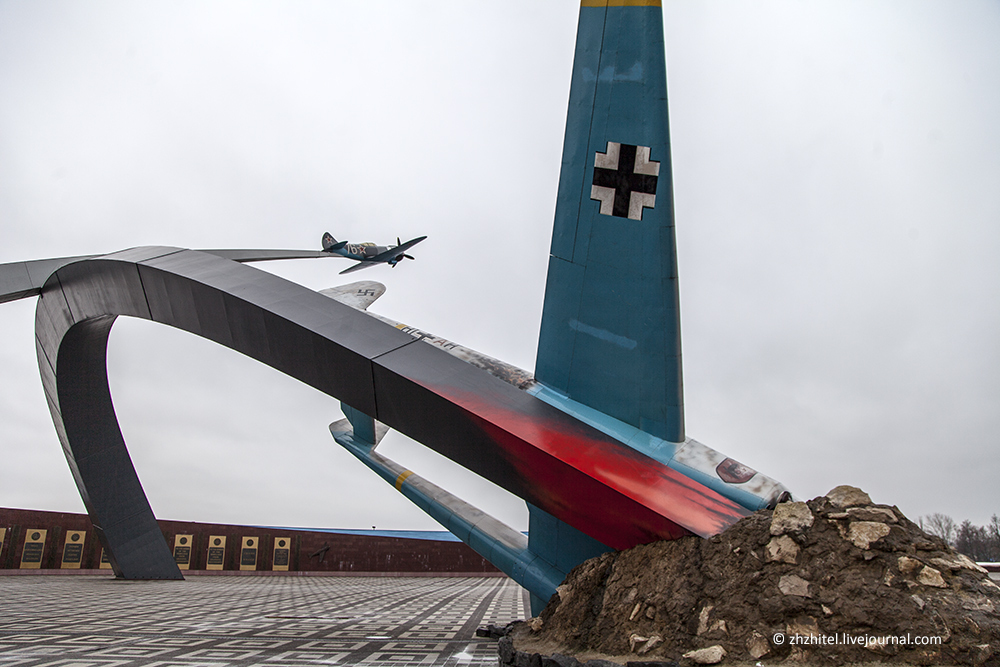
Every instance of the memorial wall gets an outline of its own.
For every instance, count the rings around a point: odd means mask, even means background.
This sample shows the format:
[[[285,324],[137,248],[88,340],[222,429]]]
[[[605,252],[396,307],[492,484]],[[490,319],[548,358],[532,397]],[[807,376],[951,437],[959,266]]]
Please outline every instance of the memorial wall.
[[[300,530],[158,520],[158,524],[179,568],[186,574],[250,573],[327,574],[333,575],[388,574],[449,576],[454,575],[492,576],[501,574],[489,562],[447,534],[414,533],[410,536],[387,535],[374,531],[341,532],[325,530]],[[110,571],[111,567],[87,515],[81,514],[0,508],[0,572],[44,570]]]

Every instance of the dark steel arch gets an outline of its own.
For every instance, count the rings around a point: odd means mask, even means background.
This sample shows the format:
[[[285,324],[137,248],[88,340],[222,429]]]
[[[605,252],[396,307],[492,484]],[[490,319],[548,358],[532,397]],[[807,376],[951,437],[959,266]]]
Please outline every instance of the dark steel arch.
[[[60,441],[86,506],[117,575],[127,578],[181,578],[136,475],[117,421],[108,385],[106,358],[108,335],[116,317],[124,315],[152,320],[191,332],[257,359],[401,431],[615,549],[689,533],[714,534],[747,511],[669,468],[653,466],[648,458],[541,401],[445,353],[367,315],[292,282],[208,252],[162,247],[145,247],[70,262],[55,270],[41,288],[36,313],[36,346],[44,389]]]

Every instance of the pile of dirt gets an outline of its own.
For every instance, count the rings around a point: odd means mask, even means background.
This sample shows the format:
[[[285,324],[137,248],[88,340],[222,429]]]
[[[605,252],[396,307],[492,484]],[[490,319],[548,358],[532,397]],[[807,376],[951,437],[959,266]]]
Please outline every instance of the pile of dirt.
[[[853,487],[838,487],[827,495],[807,502],[787,502],[745,518],[720,535],[707,539],[693,537],[645,545],[586,561],[572,571],[539,618],[517,624],[501,648],[512,665],[531,655],[536,663],[559,664],[531,654],[562,655],[611,658],[617,663],[666,660],[688,663],[804,661],[814,665],[877,661],[928,664],[1000,665],[1000,589],[980,567],[910,521],[895,507],[873,504],[867,494]]]

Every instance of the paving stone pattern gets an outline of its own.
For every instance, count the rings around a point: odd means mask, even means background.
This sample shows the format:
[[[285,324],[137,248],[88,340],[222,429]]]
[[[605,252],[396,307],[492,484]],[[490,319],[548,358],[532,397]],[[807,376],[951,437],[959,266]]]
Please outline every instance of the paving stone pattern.
[[[278,667],[330,665],[394,666],[425,665],[497,665],[496,642],[475,637],[475,629],[489,623],[500,625],[529,616],[523,589],[507,578],[297,577],[189,577],[186,581],[128,582],[101,576],[0,576],[0,665],[32,667],[213,667],[255,665]]]

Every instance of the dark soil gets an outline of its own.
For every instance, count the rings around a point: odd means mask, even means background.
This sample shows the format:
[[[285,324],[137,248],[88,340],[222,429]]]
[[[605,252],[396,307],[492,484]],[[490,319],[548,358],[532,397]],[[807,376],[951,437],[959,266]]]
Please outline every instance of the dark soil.
[[[786,503],[743,519],[722,534],[708,539],[693,537],[649,544],[591,559],[575,568],[539,617],[517,627],[511,637],[517,650],[583,656],[612,656],[618,661],[712,661],[703,655],[683,656],[694,650],[720,645],[725,652],[724,662],[772,663],[788,659],[816,664],[871,662],[1000,666],[1000,589],[982,569],[904,517],[898,508],[871,504],[865,493],[847,486],[805,503]],[[940,638],[940,644],[898,643],[923,637]],[[888,638],[885,642],[866,641],[866,637]]]

